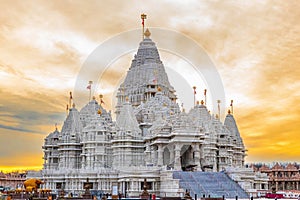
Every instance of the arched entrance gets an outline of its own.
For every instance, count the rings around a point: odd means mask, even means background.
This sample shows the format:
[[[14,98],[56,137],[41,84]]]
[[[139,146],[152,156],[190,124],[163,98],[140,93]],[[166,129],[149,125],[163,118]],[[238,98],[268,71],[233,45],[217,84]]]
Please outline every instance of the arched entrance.
[[[168,148],[166,148],[168,147],[164,148],[163,155],[163,165],[169,165],[170,163],[170,152]]]
[[[181,167],[183,171],[192,171],[195,166],[196,166],[194,160],[194,156],[193,149],[191,145],[183,145],[183,147],[181,149],[180,156],[181,154],[180,158],[181,162]]]

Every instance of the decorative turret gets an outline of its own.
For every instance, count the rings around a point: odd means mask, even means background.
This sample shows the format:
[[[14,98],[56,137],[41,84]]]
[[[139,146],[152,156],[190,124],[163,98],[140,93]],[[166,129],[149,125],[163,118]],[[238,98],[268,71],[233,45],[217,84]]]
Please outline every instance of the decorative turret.
[[[197,102],[196,106],[192,109],[190,111],[188,114],[189,116],[192,120],[196,126],[204,126],[202,125],[211,119],[211,116],[209,112],[203,102],[204,101],[201,101],[201,105]]]
[[[157,120],[160,117],[164,119],[164,120],[172,118],[175,118],[180,113],[180,109],[177,103],[176,102],[171,100],[159,90],[161,89],[159,87],[157,92],[156,92],[155,96],[145,103],[143,103],[135,109],[135,113],[138,121],[140,124],[150,124]]]
[[[236,122],[232,114],[231,113],[230,109],[228,113],[229,114],[227,114],[225,119],[224,124],[228,130],[232,133],[232,135],[236,141],[236,144],[240,147],[244,148],[244,145],[241,137],[237,126],[236,123]]]
[[[140,129],[139,128],[138,123],[135,117],[131,104],[127,100],[123,105],[119,114],[116,121],[117,130],[116,134],[111,142],[112,144],[113,156],[113,167],[124,167],[139,166],[144,164],[144,144]]]
[[[51,133],[45,138],[45,142],[43,147],[42,147],[44,150],[44,167],[45,169],[56,170],[58,167],[59,155],[58,148],[58,144],[60,132],[58,131],[57,127],[56,127],[54,132]]]
[[[233,162],[232,160],[234,166],[241,167],[244,165],[244,158],[246,155],[245,151],[246,151],[243,141],[241,137],[235,120],[231,112],[228,112],[224,122],[225,127],[229,130],[232,135],[232,144],[234,145],[233,149],[234,149],[233,155],[234,153],[233,160]]]
[[[74,103],[72,107],[69,111],[69,113],[63,125],[61,133],[61,138],[63,142],[78,142],[80,139],[80,134],[82,130],[82,124],[80,120],[79,112],[78,111],[75,107],[75,105]]]
[[[64,123],[60,136],[58,146],[59,146],[60,156],[59,167],[64,168],[68,168],[75,169],[80,167],[79,161],[79,156],[81,152],[81,146],[80,141],[81,137],[82,125],[79,114],[78,110],[75,108],[75,104],[74,103],[72,107],[69,111],[67,118]]]
[[[139,128],[139,126],[135,116],[134,113],[133,109],[130,103],[129,102],[125,102],[122,107],[121,110],[121,111],[116,120],[116,123],[119,130],[119,132],[124,132],[131,133],[132,136],[136,137],[140,135],[141,131]]]
[[[109,150],[109,145],[107,141],[110,141],[111,137],[111,128],[107,122],[98,114],[93,114],[95,115],[90,116],[90,122],[83,129],[82,142],[82,152],[81,156],[82,162],[82,169],[93,169],[101,167],[106,167],[111,166],[111,156]]]
[[[101,114],[102,118],[109,123],[113,122],[112,121],[111,113],[106,111],[103,107],[99,104],[98,103],[94,97],[91,101],[80,110],[80,119],[82,122],[84,128],[90,120],[90,118],[89,117],[94,115],[95,114]]]

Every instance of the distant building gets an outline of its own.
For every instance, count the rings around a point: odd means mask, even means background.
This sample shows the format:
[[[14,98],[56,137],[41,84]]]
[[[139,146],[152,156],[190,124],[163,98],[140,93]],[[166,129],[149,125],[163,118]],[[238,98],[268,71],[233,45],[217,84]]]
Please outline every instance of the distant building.
[[[7,173],[0,172],[0,190],[4,190],[2,189],[7,188],[14,189],[23,187],[23,183],[26,179],[26,173],[13,172]]]
[[[299,165],[295,163],[294,164],[288,163],[290,164],[282,164],[276,163],[273,167],[269,167],[266,165],[253,165],[254,170],[262,173],[266,173],[267,174],[269,178],[268,183],[268,187],[276,191],[295,190],[296,190],[300,191],[300,172]]]

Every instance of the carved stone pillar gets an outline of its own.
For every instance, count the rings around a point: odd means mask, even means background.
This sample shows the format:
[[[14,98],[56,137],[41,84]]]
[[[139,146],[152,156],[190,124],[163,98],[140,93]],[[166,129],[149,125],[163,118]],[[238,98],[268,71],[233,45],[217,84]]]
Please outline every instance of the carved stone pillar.
[[[145,157],[145,161],[146,165],[151,164],[151,155],[150,146],[148,143],[146,146]]]
[[[170,163],[169,164],[175,163],[174,162],[174,156],[175,158],[174,151],[174,146],[170,147],[169,151],[170,149]]]
[[[195,144],[193,148],[194,148],[194,160],[196,165],[197,165],[196,169],[198,170],[196,171],[202,171],[200,163],[200,153],[199,144]]]
[[[157,151],[153,145],[152,150],[151,156],[152,160],[152,161],[154,165],[157,165]]]
[[[157,164],[158,166],[162,166],[163,164],[163,148],[162,144],[158,144],[158,148],[157,153],[158,153]]]

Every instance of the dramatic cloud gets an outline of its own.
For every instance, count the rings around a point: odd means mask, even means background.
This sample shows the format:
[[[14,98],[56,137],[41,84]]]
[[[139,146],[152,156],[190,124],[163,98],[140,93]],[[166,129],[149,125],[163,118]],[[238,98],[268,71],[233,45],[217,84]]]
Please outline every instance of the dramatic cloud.
[[[192,1],[134,1],[130,4],[126,1],[59,1],[4,1],[0,2],[2,7],[0,15],[0,93],[0,168],[23,166],[35,167],[41,165],[43,138],[53,130],[56,122],[60,128],[64,120],[69,91],[73,91],[77,75],[86,58],[98,45],[115,35],[141,26],[140,16],[143,12],[147,14],[146,25],[150,27],[161,27],[177,31],[188,36],[204,48],[218,69],[225,87],[227,98],[225,104],[229,105],[230,99],[234,100],[234,114],[248,151],[247,162],[262,161],[299,161],[300,150],[299,146],[300,140],[298,136],[300,121],[300,111],[298,104],[300,97],[300,83],[297,79],[300,75],[300,28],[299,24],[300,12],[296,1]],[[114,90],[119,83],[130,64],[132,54],[127,54],[107,67],[97,88],[97,93],[104,93],[107,108],[112,110],[113,104],[111,98]],[[165,64],[180,63],[180,58],[171,57]],[[74,97],[75,102],[85,102]],[[179,47],[185,44],[176,43]],[[118,48],[117,45],[110,48]],[[28,163],[29,157],[32,163]]]

